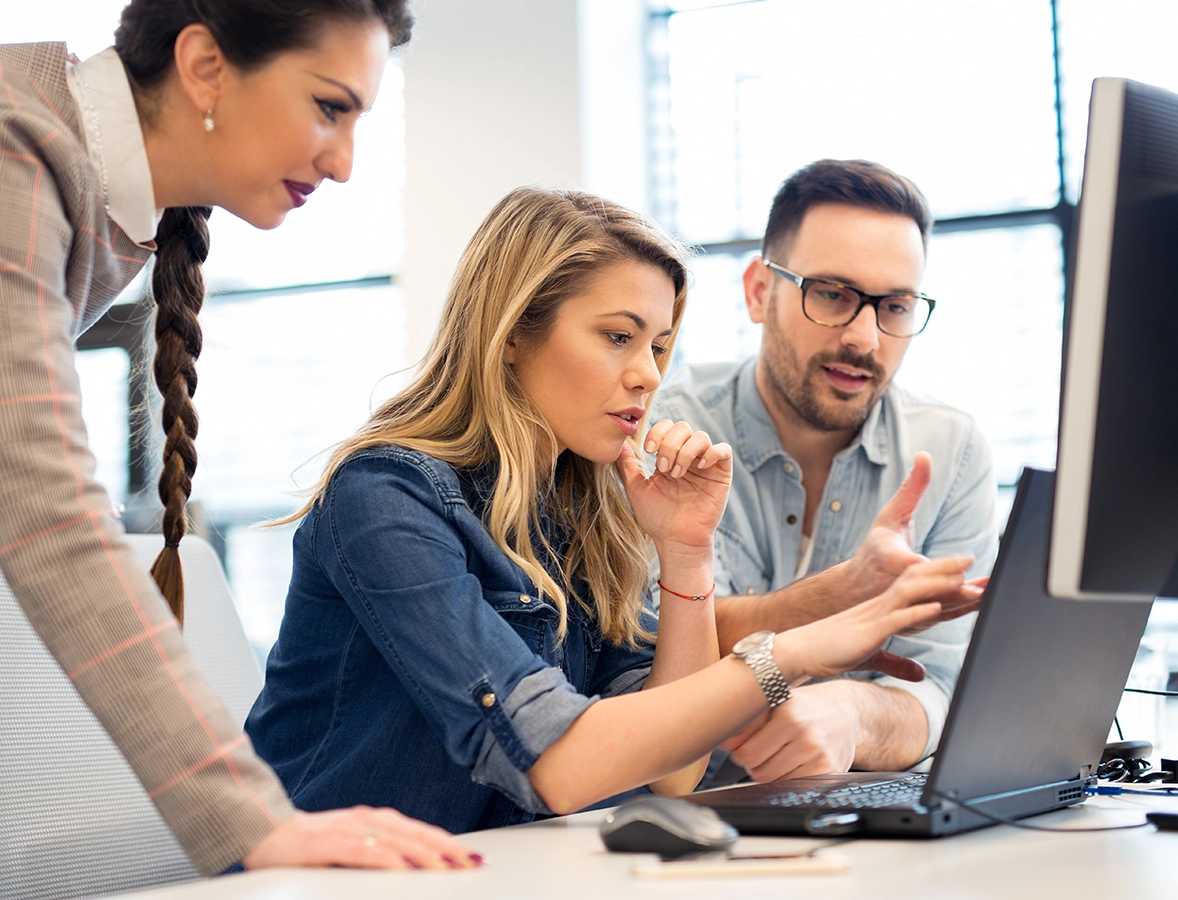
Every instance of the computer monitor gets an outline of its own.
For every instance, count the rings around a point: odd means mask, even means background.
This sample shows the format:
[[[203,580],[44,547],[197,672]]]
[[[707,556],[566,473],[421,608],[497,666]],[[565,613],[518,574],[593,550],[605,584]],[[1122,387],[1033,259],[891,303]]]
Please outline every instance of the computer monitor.
[[[1133,599],[1178,595],[1178,95],[1123,79],[1101,78],[1093,86],[1071,292],[1065,308],[1065,338],[1057,471],[1047,588],[1056,596],[1084,599]]]

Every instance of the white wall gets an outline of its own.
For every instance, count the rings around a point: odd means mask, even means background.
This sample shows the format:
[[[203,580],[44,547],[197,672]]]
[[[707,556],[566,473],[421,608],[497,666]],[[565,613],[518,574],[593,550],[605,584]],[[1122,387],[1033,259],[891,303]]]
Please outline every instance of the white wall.
[[[448,283],[461,250],[483,217],[503,194],[521,184],[578,187],[581,175],[581,137],[578,95],[577,0],[417,0],[412,7],[418,23],[405,54],[406,90],[406,262],[402,278],[408,301],[407,359],[419,360],[433,334]]]
[[[399,280],[406,290],[408,308],[406,359],[417,362],[434,332],[450,277],[463,247],[493,204],[513,187],[529,184],[589,189],[640,209],[645,206],[644,83],[642,73],[642,0],[415,0],[412,7],[417,20],[413,38],[404,52],[406,121],[406,262]]]

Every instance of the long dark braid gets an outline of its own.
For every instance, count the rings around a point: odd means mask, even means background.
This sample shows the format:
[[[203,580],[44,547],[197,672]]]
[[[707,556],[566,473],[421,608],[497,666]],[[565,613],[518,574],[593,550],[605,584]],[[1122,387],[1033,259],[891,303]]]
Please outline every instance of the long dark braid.
[[[159,494],[164,507],[163,530],[165,545],[150,571],[176,617],[183,622],[184,588],[178,545],[187,531],[186,507],[197,462],[195,443],[199,422],[192,399],[197,385],[195,362],[201,351],[202,335],[197,316],[205,299],[201,267],[209,252],[208,207],[168,208],[156,233],[157,250],[152,289],[157,306],[154,375],[163,400],[162,424],[166,436]],[[123,10],[114,45],[126,69],[141,117],[150,127],[153,111],[151,97],[173,69],[175,39],[186,26],[199,23],[207,26],[230,63],[246,71],[263,66],[279,53],[315,45],[326,22],[380,20],[388,30],[391,48],[408,42],[413,21],[405,0],[133,0]]]
[[[196,362],[202,348],[202,333],[198,317],[205,296],[202,267],[209,250],[208,218],[212,210],[206,207],[168,208],[157,231],[157,252],[151,286],[156,304],[154,376],[163,401],[161,419],[165,436],[164,461],[158,484],[159,495],[164,508],[162,527],[165,545],[150,571],[177,619],[183,623],[184,586],[178,546],[187,531],[186,507],[197,462],[195,443],[199,422],[192,398],[197,387]]]

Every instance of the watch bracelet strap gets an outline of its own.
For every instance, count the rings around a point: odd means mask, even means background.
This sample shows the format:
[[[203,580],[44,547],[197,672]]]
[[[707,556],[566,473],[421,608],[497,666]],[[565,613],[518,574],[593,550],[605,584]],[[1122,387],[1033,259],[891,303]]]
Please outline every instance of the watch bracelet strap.
[[[769,703],[771,709],[784,703],[790,698],[790,685],[783,677],[771,652],[745,658],[746,663],[750,666]]]

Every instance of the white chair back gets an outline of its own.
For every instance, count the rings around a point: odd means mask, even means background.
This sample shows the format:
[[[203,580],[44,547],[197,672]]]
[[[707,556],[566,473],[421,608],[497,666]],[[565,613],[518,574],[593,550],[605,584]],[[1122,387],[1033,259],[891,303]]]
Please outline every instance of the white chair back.
[[[31,627],[0,574],[0,897],[4,900],[56,900],[129,891],[155,885],[195,879],[199,876],[169,831],[128,765]],[[195,662],[239,722],[243,721],[262,684],[261,674],[234,609],[225,576],[210,544],[190,535],[180,544],[186,584],[186,626],[184,635]],[[128,535],[143,568],[148,568],[163,542],[159,535]]]
[[[256,658],[243,630],[220,559],[209,542],[189,534],[180,544],[186,595],[183,637],[195,664],[218,694],[238,725],[242,725],[262,687],[263,677]],[[155,534],[134,534],[125,536],[143,569],[148,571],[163,545],[163,537]]]

